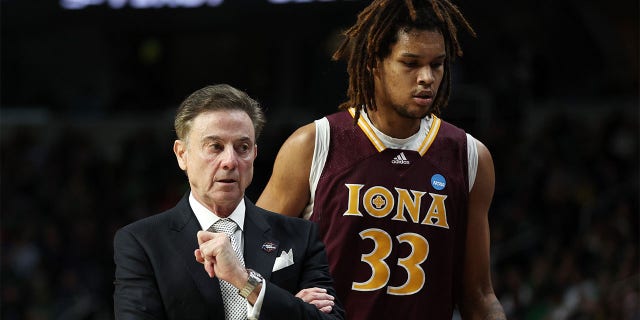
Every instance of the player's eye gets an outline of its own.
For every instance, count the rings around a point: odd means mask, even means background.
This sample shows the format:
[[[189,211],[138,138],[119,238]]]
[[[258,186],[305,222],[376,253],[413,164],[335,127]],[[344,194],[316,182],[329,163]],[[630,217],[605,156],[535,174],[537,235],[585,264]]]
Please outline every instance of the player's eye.
[[[417,66],[418,65],[417,62],[413,61],[402,61],[403,64],[407,67],[412,68]]]

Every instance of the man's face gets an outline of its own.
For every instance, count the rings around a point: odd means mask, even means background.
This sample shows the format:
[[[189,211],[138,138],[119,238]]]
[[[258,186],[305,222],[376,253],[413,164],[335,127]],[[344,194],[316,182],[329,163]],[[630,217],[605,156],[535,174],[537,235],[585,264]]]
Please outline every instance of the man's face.
[[[186,171],[192,192],[196,200],[220,216],[225,217],[231,214],[243,196],[246,188],[251,182],[253,174],[253,163],[257,155],[257,149],[253,124],[246,112],[238,110],[219,110],[202,113],[192,120],[191,128],[185,141],[175,140],[174,149],[180,168]]]
[[[446,53],[444,39],[441,33],[437,31],[429,31],[414,29],[407,31],[401,29],[397,35],[398,40],[391,48],[390,54],[374,68],[374,77],[376,104],[379,109],[387,109],[394,112],[401,117],[419,119],[429,114],[444,74],[444,66]]]

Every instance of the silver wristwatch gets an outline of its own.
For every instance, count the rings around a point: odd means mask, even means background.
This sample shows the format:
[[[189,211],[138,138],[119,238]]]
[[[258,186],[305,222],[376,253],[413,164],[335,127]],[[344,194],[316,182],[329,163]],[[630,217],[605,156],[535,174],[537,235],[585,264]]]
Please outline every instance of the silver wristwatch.
[[[262,283],[264,279],[263,278],[260,274],[255,271],[251,269],[246,269],[248,273],[248,280],[244,287],[238,291],[239,295],[246,299],[257,286]]]

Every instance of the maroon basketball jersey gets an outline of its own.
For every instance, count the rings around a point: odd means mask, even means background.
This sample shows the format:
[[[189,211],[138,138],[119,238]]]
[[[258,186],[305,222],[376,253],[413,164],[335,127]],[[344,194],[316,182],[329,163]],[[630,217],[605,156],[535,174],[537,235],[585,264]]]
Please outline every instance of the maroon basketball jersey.
[[[418,151],[385,148],[364,119],[360,119],[358,127],[353,125],[353,113],[340,112],[327,117],[330,127],[330,143],[326,162],[316,189],[313,213],[310,219],[318,223],[326,248],[339,299],[344,303],[348,319],[451,319],[462,276],[468,195],[467,140],[464,131],[435,117],[427,136]]]

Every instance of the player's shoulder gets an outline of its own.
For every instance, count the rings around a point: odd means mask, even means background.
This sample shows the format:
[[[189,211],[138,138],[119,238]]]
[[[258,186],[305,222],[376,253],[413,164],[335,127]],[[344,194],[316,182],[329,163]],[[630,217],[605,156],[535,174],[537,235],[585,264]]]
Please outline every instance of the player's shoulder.
[[[458,149],[462,148],[470,142],[467,132],[462,128],[453,123],[440,118],[434,117],[431,127],[430,131],[434,131],[437,132],[436,141],[438,141],[444,146],[449,149]]]
[[[315,130],[316,126],[315,122],[311,122],[296,129],[291,135],[288,140],[294,143],[306,143],[315,139]]]
[[[434,122],[437,121],[439,122],[439,132],[443,130],[454,132],[458,134],[466,133],[466,131],[461,127],[453,123],[441,118],[434,118]]]
[[[353,108],[348,110],[341,110],[334,113],[330,114],[322,119],[330,123],[332,127],[341,127],[348,126],[350,127],[354,125],[354,120],[355,112]]]

